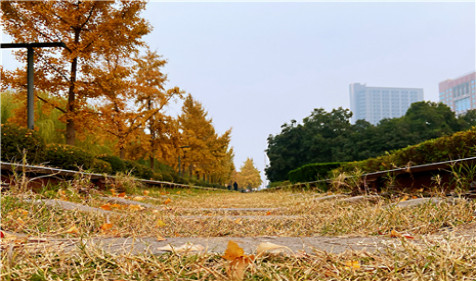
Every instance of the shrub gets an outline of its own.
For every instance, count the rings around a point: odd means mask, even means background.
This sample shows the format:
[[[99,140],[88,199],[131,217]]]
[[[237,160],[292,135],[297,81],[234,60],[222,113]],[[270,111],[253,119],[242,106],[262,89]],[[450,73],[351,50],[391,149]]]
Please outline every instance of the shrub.
[[[363,161],[346,163],[340,168],[335,172],[350,172],[357,169],[367,172],[381,171],[411,165],[418,165],[430,163],[439,162],[463,158],[476,156],[476,126],[470,130],[456,133],[450,136],[446,136],[426,141],[416,145],[409,146],[375,158],[371,158]]]
[[[45,144],[37,132],[24,128],[19,127],[13,124],[1,124],[1,160],[9,162],[21,162],[25,152],[26,162],[33,164],[40,163],[44,156]]]
[[[315,181],[320,179],[324,179],[328,178],[329,172],[334,169],[340,167],[341,163],[337,162],[332,162],[330,163],[313,163],[304,165],[296,169],[289,172],[288,175],[289,180],[293,183]]]
[[[96,173],[111,174],[112,174],[113,171],[110,163],[100,159],[94,158],[92,163],[91,170]]]
[[[154,173],[153,170],[145,166],[129,160],[124,160],[125,166],[126,166],[126,170],[132,174],[133,176],[144,179],[149,179],[153,178]]]
[[[123,173],[127,172],[127,170],[126,165],[124,161],[118,157],[113,155],[101,155],[97,157],[99,159],[107,162],[111,165],[112,173],[124,172]]]
[[[59,144],[51,144],[47,146],[44,160],[42,161],[47,165],[69,170],[90,169],[92,168],[94,158],[93,155],[76,147],[67,145]]]

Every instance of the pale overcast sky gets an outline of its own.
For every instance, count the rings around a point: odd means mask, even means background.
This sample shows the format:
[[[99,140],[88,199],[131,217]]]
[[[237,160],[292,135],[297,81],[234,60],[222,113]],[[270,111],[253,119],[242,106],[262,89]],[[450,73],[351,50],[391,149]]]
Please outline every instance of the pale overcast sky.
[[[164,70],[168,75],[170,86],[178,86],[190,93],[206,108],[218,132],[232,128],[232,145],[235,151],[235,163],[238,170],[247,157],[252,157],[259,170],[264,170],[268,134],[279,134],[281,125],[293,119],[300,121],[311,113],[314,108],[322,107],[328,110],[339,107],[349,108],[349,84],[355,82],[365,83],[369,86],[402,87],[423,88],[425,100],[438,101],[438,83],[449,78],[455,78],[475,70],[475,1],[421,2],[412,1],[400,2],[306,2],[294,3],[272,2],[199,3],[181,2],[151,2],[144,14],[155,29],[145,38],[149,45],[169,60]],[[2,51],[4,66],[10,61],[6,51]]]

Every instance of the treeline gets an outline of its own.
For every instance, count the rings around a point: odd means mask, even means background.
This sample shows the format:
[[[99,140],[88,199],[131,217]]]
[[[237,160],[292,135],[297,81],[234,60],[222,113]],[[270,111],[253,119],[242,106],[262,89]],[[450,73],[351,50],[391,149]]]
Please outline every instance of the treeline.
[[[452,134],[456,132],[469,129],[476,124],[476,110],[469,111],[464,115],[457,117],[448,106],[441,103],[425,102],[419,102],[411,105],[405,115],[399,118],[387,119],[382,120],[375,126],[364,120],[359,120],[354,124],[349,123],[352,114],[349,109],[338,108],[328,112],[321,108],[315,110],[299,124],[293,119],[290,124],[283,124],[281,134],[268,136],[268,147],[266,151],[270,164],[265,170],[269,181],[278,181],[287,180],[289,171],[310,163],[345,162],[362,160],[382,155],[388,152],[431,139]]]
[[[218,135],[202,105],[178,87],[166,87],[167,77],[162,70],[167,61],[147,46],[143,39],[153,28],[141,15],[147,1],[117,1],[8,1],[1,4],[3,29],[17,43],[62,41],[65,48],[35,48],[35,111],[36,129],[47,143],[58,143],[81,147],[96,155],[103,154],[117,155],[122,159],[147,161],[152,169],[160,163],[168,165],[178,172],[211,182],[223,184],[228,183],[234,170],[232,149],[230,145],[230,131]],[[9,104],[2,103],[2,123],[6,122],[26,126],[26,66],[12,71],[1,70],[2,88],[2,100],[8,100]],[[167,109],[172,102],[183,102],[182,113],[177,117],[171,116]],[[26,51],[20,50],[16,52],[18,59],[26,65]]]

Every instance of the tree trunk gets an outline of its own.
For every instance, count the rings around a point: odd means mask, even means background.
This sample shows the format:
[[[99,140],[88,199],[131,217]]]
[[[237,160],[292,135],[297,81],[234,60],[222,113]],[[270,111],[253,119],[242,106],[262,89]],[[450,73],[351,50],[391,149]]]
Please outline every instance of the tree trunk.
[[[75,116],[74,115],[76,110],[75,103],[75,87],[77,76],[77,68],[78,60],[76,56],[72,61],[71,66],[71,74],[70,85],[68,93],[67,115],[66,126],[66,143],[69,145],[75,145],[76,133],[74,124],[74,120]],[[75,46],[79,43],[80,30],[76,28],[74,37]]]

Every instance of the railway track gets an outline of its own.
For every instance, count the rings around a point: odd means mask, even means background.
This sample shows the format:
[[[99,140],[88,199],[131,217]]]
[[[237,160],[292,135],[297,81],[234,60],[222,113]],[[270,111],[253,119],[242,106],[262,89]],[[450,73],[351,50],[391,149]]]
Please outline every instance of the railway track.
[[[28,180],[28,184],[34,188],[42,187],[48,184],[55,183],[76,178],[87,178],[94,185],[100,188],[105,188],[107,182],[114,182],[118,177],[110,175],[77,171],[41,166],[21,164],[5,162],[0,162],[1,176],[2,187],[6,187],[11,184],[18,181],[19,175],[23,176],[24,174]],[[149,186],[153,186],[169,188],[193,188],[215,190],[214,188],[196,186],[184,184],[162,181],[139,179],[135,179],[136,181]]]

